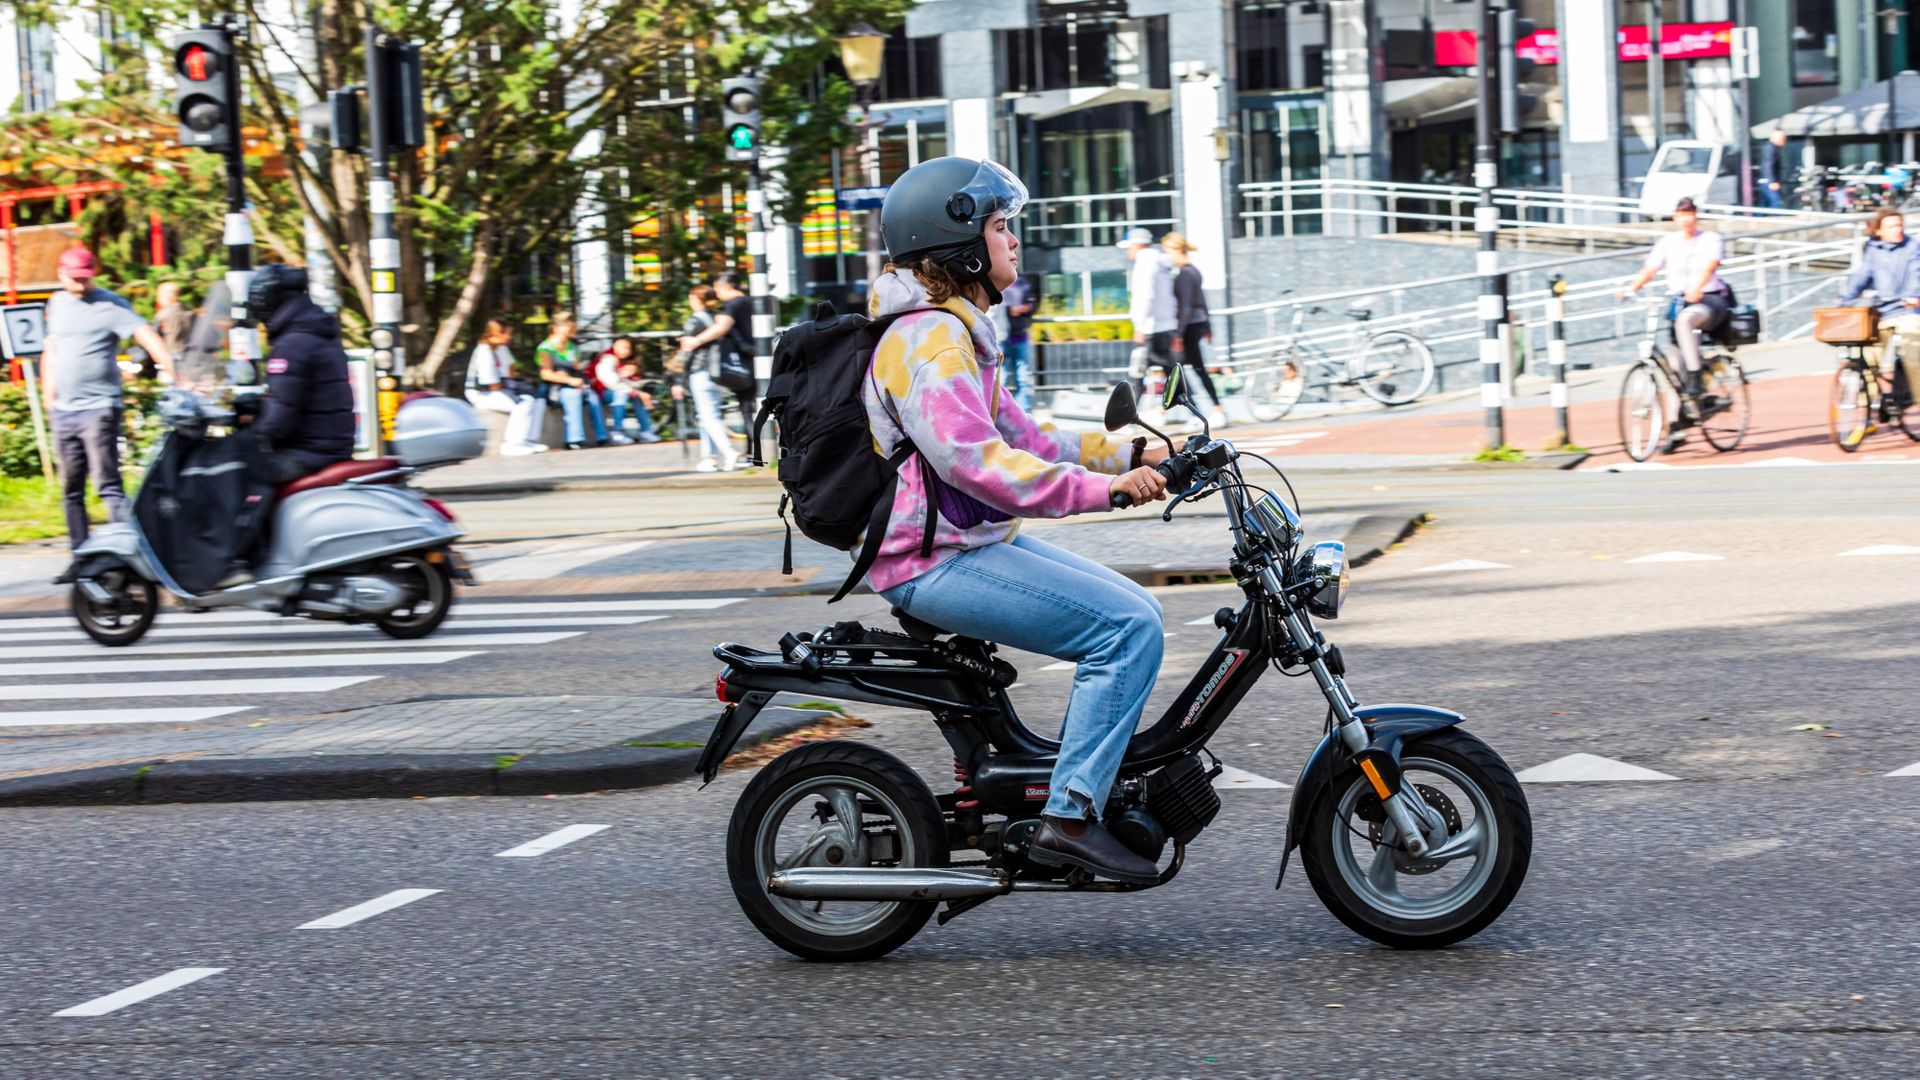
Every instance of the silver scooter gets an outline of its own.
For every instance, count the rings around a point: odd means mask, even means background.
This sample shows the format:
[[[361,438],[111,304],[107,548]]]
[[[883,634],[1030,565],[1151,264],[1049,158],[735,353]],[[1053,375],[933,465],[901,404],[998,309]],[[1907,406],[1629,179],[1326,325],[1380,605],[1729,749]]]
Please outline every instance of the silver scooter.
[[[474,584],[472,573],[451,544],[465,533],[446,506],[408,485],[409,478],[421,470],[479,456],[484,449],[485,427],[470,405],[447,397],[430,397],[408,402],[394,419],[398,457],[344,462],[284,487],[271,512],[267,555],[250,583],[195,593],[184,590],[167,570],[135,518],[94,530],[74,554],[70,607],[82,630],[104,646],[126,646],[140,640],[159,613],[159,588],[164,588],[189,612],[235,607],[332,621],[371,622],[391,638],[416,639],[432,634],[450,613],[456,581]],[[169,439],[213,425],[230,425],[234,414],[212,408],[195,393],[170,390],[161,408]]]

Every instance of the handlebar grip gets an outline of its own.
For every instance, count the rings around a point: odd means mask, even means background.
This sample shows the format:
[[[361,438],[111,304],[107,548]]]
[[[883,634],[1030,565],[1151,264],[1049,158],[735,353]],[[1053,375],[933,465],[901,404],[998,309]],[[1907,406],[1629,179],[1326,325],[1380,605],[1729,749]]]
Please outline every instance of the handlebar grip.
[[[1124,492],[1114,492],[1110,494],[1110,505],[1116,509],[1128,508],[1134,505],[1132,497]]]

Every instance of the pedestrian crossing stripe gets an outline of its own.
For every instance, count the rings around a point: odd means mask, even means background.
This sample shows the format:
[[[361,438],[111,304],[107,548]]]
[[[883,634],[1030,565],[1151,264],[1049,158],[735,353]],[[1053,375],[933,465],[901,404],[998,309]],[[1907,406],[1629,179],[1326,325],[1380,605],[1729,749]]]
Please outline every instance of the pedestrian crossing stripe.
[[[1515,776],[1522,783],[1606,782],[1611,781],[1668,781],[1680,779],[1674,776],[1590,753],[1575,753],[1522,771]]]
[[[237,654],[246,653],[359,650],[374,647],[382,649],[405,649],[524,645],[541,645],[582,636],[582,631],[561,632],[486,634],[455,634],[421,639],[372,641],[358,640],[289,641],[285,640],[251,641],[220,640],[197,642],[177,642],[138,646],[128,655],[139,656],[178,654]],[[36,646],[8,646],[2,654],[7,660],[19,660],[102,655],[102,647],[90,642],[69,644]]]
[[[1469,571],[1512,568],[1508,564],[1468,559],[1464,559],[1438,565],[1420,568],[1414,572],[1428,573],[1433,572]]]
[[[0,699],[13,701],[74,700],[94,698],[183,697],[215,698],[254,695],[328,693],[380,679],[377,675],[304,677],[219,680],[187,680],[105,684],[94,682],[67,684],[12,685],[1,688],[7,696]]]
[[[144,643],[151,638],[213,638],[226,641],[239,634],[251,639],[263,636],[359,635],[366,643],[407,644],[389,638],[370,625],[295,619],[286,619],[276,623],[240,627],[213,625],[154,626],[132,650],[143,653],[154,651],[155,647]],[[628,615],[624,616],[555,617],[519,619],[449,618],[442,633],[489,629],[524,630],[582,627],[627,626],[668,619],[669,615]],[[0,648],[11,650],[13,642],[38,641],[91,641],[83,632],[77,629],[0,632]],[[413,642],[430,646],[449,639],[442,637]]]
[[[73,662],[0,663],[0,677],[21,676],[81,676],[176,672],[201,672],[231,670],[252,670],[267,666],[280,670],[297,668],[437,665],[486,654],[480,651],[453,651],[389,655],[383,652],[350,655],[282,656],[267,659],[255,657],[104,660]],[[93,696],[110,697],[119,691],[114,684],[92,684]],[[16,692],[19,688],[0,685],[0,700],[32,700]]]
[[[206,707],[165,707],[142,709],[91,709],[0,712],[0,728],[55,726],[100,726],[120,724],[191,724],[252,710],[252,706]]]
[[[1625,561],[1630,564],[1684,562],[1725,561],[1723,556],[1674,550],[1654,553],[1633,558]]]
[[[483,602],[456,604],[452,618],[457,621],[463,616],[582,615],[664,611],[702,611],[715,610],[742,602],[742,597],[715,597],[545,602]],[[178,618],[203,624],[278,623],[285,625],[325,625],[265,612],[220,610],[201,613],[180,613]],[[73,629],[76,624],[71,615],[9,619],[0,619],[0,631],[19,629]],[[163,619],[173,614],[163,611]]]

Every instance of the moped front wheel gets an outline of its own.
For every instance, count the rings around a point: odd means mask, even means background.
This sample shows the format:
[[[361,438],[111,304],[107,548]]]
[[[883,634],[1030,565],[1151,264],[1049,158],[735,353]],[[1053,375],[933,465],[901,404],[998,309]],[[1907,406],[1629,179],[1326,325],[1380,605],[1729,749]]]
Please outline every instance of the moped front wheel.
[[[1515,775],[1495,751],[1466,731],[1447,729],[1408,745],[1400,759],[1405,780],[1444,824],[1444,835],[1429,834],[1434,850],[1452,854],[1443,860],[1408,856],[1367,779],[1356,769],[1335,778],[1327,798],[1311,810],[1301,851],[1304,870],[1323,904],[1352,931],[1393,948],[1440,948],[1471,937],[1495,921],[1509,905],[1524,882],[1532,847],[1530,811]]]
[[[914,771],[898,758],[863,743],[818,741],[787,752],[755,776],[740,797],[729,824],[726,861],[734,893],[748,919],[774,944],[803,959],[819,961],[863,961],[883,956],[910,940],[935,912],[937,901],[815,901],[773,895],[768,888],[770,874],[795,867],[942,867],[948,863],[947,827],[934,795]]]
[[[81,583],[74,584],[70,596],[70,609],[83,631],[97,643],[111,647],[121,647],[133,644],[142,638],[157,617],[159,598],[156,586],[124,566],[116,566],[100,573],[91,580],[109,595],[105,601],[91,598]]]

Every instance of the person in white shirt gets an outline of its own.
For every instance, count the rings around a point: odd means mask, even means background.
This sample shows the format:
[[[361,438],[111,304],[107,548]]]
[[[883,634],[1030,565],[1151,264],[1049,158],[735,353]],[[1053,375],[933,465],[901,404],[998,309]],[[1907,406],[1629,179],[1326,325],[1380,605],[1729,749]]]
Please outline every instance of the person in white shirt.
[[[465,396],[476,408],[506,414],[508,419],[500,450],[503,455],[513,456],[544,452],[549,447],[537,441],[545,414],[545,401],[533,393],[529,385],[513,377],[514,359],[508,347],[511,335],[502,322],[490,319],[471,357],[466,379]]]
[[[1149,363],[1159,367],[1171,377],[1176,370],[1173,360],[1173,337],[1178,328],[1174,281],[1174,268],[1163,253],[1153,248],[1153,237],[1147,229],[1134,226],[1116,246],[1124,250],[1133,264],[1129,272],[1129,318],[1132,324],[1134,343],[1145,346]]]
[[[1717,274],[1724,257],[1724,242],[1718,234],[1699,230],[1697,208],[1692,198],[1681,198],[1672,217],[1676,228],[1657,242],[1638,275],[1616,298],[1623,300],[1641,290],[1655,275],[1664,273],[1666,288],[1673,297],[1674,333],[1683,364],[1682,378],[1684,393],[1695,405],[1694,416],[1684,407],[1674,423],[1674,431],[1693,426],[1697,419],[1716,411],[1722,403],[1705,394],[1702,358],[1702,336],[1724,324],[1734,301],[1731,287]]]

